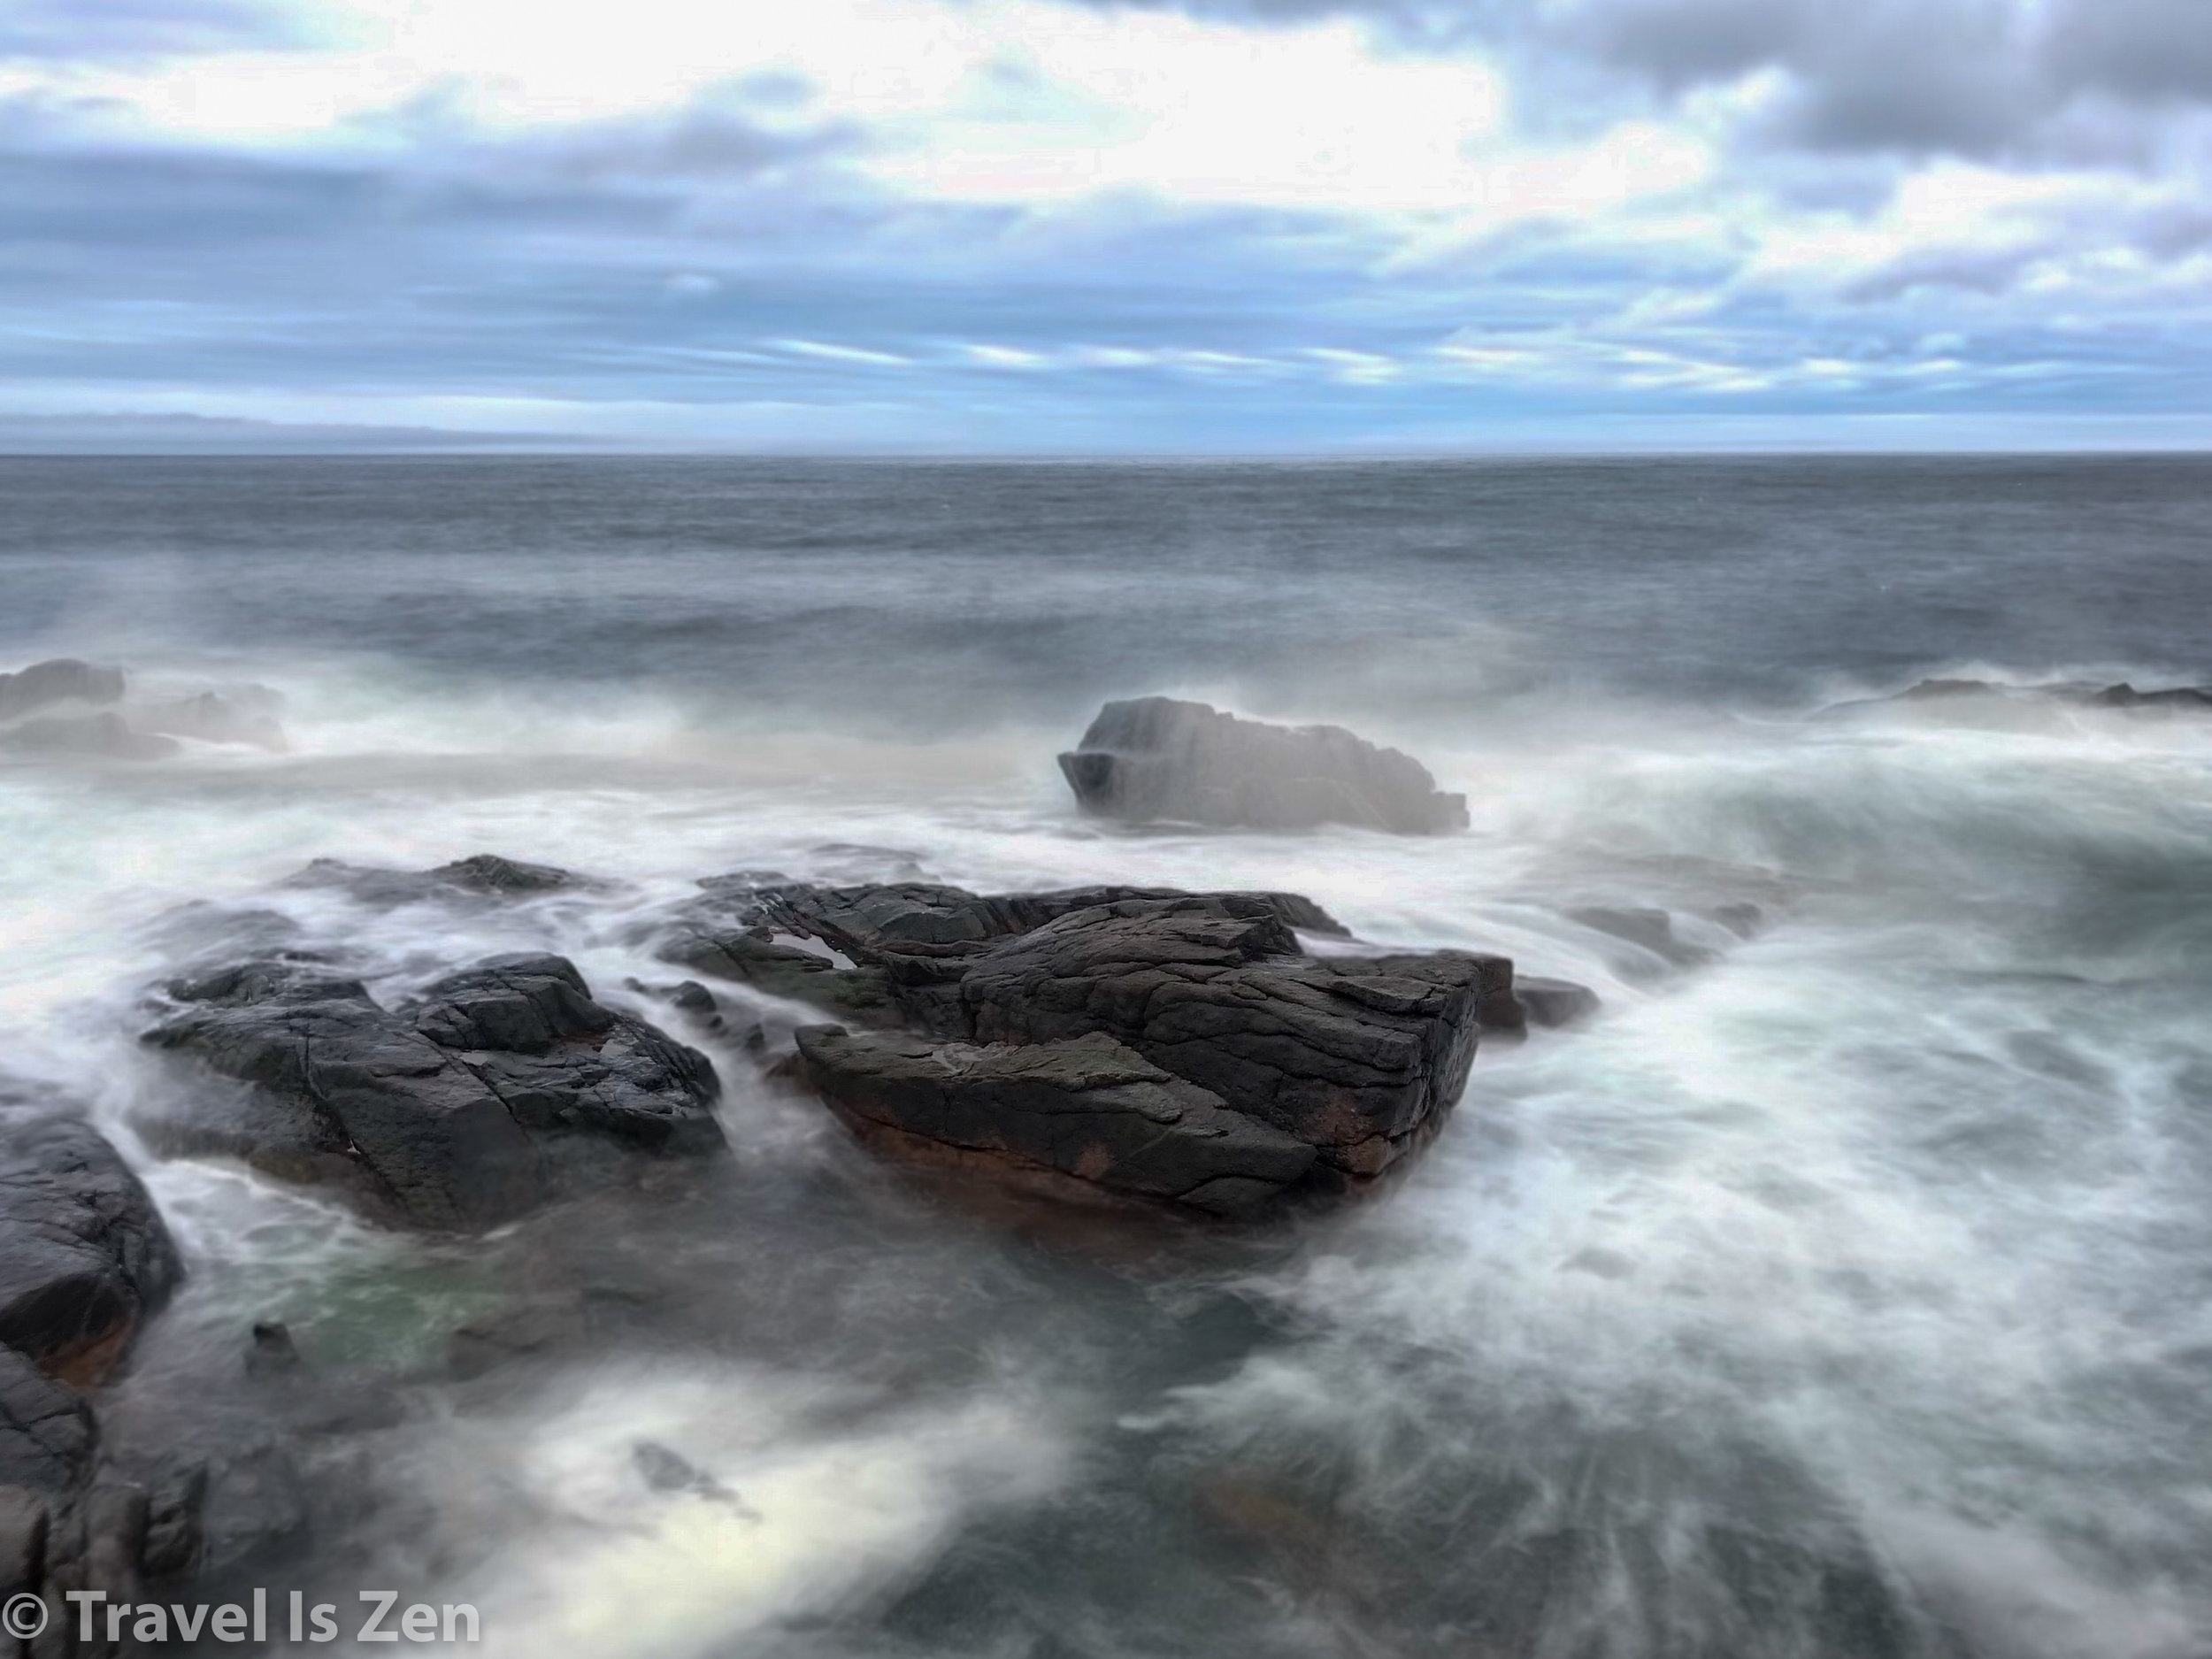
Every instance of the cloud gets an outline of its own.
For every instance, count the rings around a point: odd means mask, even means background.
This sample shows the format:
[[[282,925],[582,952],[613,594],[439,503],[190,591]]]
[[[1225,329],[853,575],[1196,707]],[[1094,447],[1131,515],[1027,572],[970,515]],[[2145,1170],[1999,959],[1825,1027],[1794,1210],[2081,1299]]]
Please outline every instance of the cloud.
[[[305,46],[314,34],[295,13],[259,0],[12,0],[0,15],[0,65],[12,59],[139,61],[245,47],[273,50]]]
[[[1864,421],[1913,412],[1960,432],[2034,407],[2177,422],[2204,405],[2212,367],[2212,120],[2190,0],[1559,0],[1556,4],[1253,2],[1105,8],[1062,0],[824,0],[810,8],[629,0],[618,32],[600,13],[505,0],[295,0],[256,12],[180,0],[110,0],[65,40],[58,9],[38,13],[53,53],[0,65],[0,380],[9,409],[607,435],[624,441],[956,448],[1373,446],[1532,424],[1616,434],[1624,421]]]

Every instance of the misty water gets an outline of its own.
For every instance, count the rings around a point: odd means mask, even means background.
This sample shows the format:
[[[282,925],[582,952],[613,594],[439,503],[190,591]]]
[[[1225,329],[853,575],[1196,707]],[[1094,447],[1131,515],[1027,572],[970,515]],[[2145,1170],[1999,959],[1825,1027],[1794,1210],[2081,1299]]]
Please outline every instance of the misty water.
[[[2123,457],[1054,465],[526,459],[0,462],[0,671],[62,653],[125,664],[148,687],[265,683],[285,695],[286,752],[200,744],[162,764],[0,757],[0,1070],[83,1105],[142,1170],[191,1274],[101,1402],[117,1448],[190,1449],[250,1473],[234,1525],[289,1515],[264,1555],[205,1577],[342,1596],[371,1584],[480,1609],[488,1654],[849,1659],[1148,1659],[1179,1655],[2201,1659],[2212,1626],[2212,715],[1978,696],[1850,708],[1933,675],[2163,686],[2211,679],[2212,463]],[[403,1235],[223,1160],[157,1156],[142,1131],[197,1081],[140,1047],[148,987],[284,918],[396,995],[495,949],[557,949],[611,1001],[657,979],[649,926],[703,877],[742,868],[855,881],[916,876],[995,891],[1102,881],[1302,891],[1372,941],[1494,949],[1604,998],[1591,1024],[1482,1052],[1450,1125],[1409,1173],[1370,1202],[1254,1233],[1080,1231],[955,1197],[884,1165],[720,1033],[632,999],[714,1058],[734,1164],[718,1177],[572,1206],[479,1241]],[[1053,764],[1105,697],[1156,692],[1348,727],[1411,751],[1470,803],[1471,830],[1440,838],[1120,829],[1078,816]],[[506,905],[365,906],[341,889],[279,886],[311,857],[417,869],[481,850],[567,865],[605,884]],[[455,1377],[449,1334],[484,1312],[580,1289],[595,1316],[581,1356]],[[1571,918],[1587,905],[1664,906],[1708,956],[1685,965]],[[243,1375],[247,1329],[283,1319],[319,1382],[274,1392]],[[649,1440],[741,1493],[741,1506],[652,1487],[634,1453]]]

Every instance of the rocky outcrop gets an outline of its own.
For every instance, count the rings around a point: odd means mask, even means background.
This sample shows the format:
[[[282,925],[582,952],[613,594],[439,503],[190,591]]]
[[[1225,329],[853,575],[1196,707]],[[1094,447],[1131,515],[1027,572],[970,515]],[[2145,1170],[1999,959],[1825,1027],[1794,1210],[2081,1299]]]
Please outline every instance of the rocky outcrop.
[[[492,854],[479,854],[425,871],[413,872],[349,864],[337,859],[316,858],[283,884],[295,888],[342,889],[361,903],[385,910],[425,902],[463,902],[472,899],[523,897],[588,887],[587,879],[558,867],[513,860]]]
[[[75,702],[100,707],[120,701],[125,690],[125,677],[119,669],[98,667],[76,659],[52,659],[34,664],[14,674],[0,674],[0,722],[15,720],[56,703]]]
[[[471,1231],[496,1225],[552,1198],[611,1179],[635,1157],[695,1157],[725,1150],[710,1107],[718,1088],[710,1062],[643,1021],[598,1004],[573,965],[557,956],[523,955],[493,957],[431,985],[416,1002],[388,1010],[360,985],[311,961],[280,959],[243,964],[168,987],[178,1011],[146,1038],[248,1086],[243,1097],[201,1102],[194,1116],[149,1126],[180,1150],[227,1152],[284,1179],[335,1182],[378,1211],[420,1226]]]
[[[1985,699],[2006,702],[2045,702],[2089,707],[2196,710],[2212,710],[2212,687],[2178,686],[2141,691],[2127,682],[2101,686],[2093,681],[2064,681],[2024,686],[1964,678],[1931,678],[1886,697],[1856,700],[1835,705],[1828,712],[1856,710],[1897,703],[1923,703]]]
[[[1094,1033],[1062,1041],[1027,1045],[933,1044],[925,1039],[860,1039],[831,1026],[802,1028],[796,1038],[809,1078],[864,1139],[890,1139],[896,1149],[926,1160],[956,1163],[984,1157],[1141,1197],[1172,1201],[1226,1217],[1252,1214],[1306,1178],[1317,1158],[1312,1145],[1225,1106],[1220,1097],[1151,1064],[1112,1038]]]
[[[1374,1175],[1393,1163],[1457,1099],[1476,1048],[1479,1007],[1486,990],[1509,990],[1511,965],[1501,958],[1448,953],[1371,957],[1308,957],[1271,908],[1227,894],[1123,901],[1064,915],[987,954],[963,974],[958,994],[977,1041],[1046,1043],[1094,1032],[1112,1036],[1156,1064],[1217,1094],[1228,1106],[1315,1146],[1323,1163],[1355,1175]]]
[[[268,687],[251,686],[196,692],[162,699],[126,701],[128,687],[124,672],[71,659],[57,659],[34,664],[16,674],[0,674],[0,750],[38,756],[73,756],[143,762],[168,759],[184,751],[180,738],[225,745],[247,744],[276,750],[287,747],[278,717],[283,700]]]
[[[81,1119],[37,1114],[26,1108],[0,1122],[0,1342],[50,1374],[80,1387],[103,1380],[145,1316],[165,1302],[182,1272],[166,1230],[142,1184],[102,1136]]]
[[[1336,726],[1289,727],[1239,718],[1199,703],[1150,697],[1106,704],[1073,751],[1059,756],[1060,765],[1084,810],[1133,821],[1171,820],[1219,827],[1295,830],[1333,822],[1409,834],[1439,833],[1468,827],[1465,796],[1440,793],[1427,769],[1400,751],[1379,747]]]
[[[166,1302],[182,1274],[176,1251],[144,1187],[91,1125],[23,1090],[0,1094],[0,1597],[32,1590],[58,1611],[67,1591],[89,1588],[129,1591],[149,1578],[188,1567],[196,1550],[195,1493],[183,1493],[177,1504],[121,1479],[102,1464],[98,1425],[84,1393],[105,1379],[145,1318]]]
[[[1293,1192],[1340,1187],[1387,1169],[1436,1128],[1463,1087],[1486,1010],[1520,1020],[1507,960],[1464,953],[1311,956],[1299,934],[1345,938],[1345,929],[1310,900],[1285,893],[1187,894],[1170,889],[1105,887],[996,896],[920,882],[832,888],[749,876],[718,883],[686,915],[662,954],[700,972],[813,1004],[839,1023],[796,1030],[797,1072],[867,1140],[942,1164],[1000,1165],[1048,1182],[1244,1217]]]

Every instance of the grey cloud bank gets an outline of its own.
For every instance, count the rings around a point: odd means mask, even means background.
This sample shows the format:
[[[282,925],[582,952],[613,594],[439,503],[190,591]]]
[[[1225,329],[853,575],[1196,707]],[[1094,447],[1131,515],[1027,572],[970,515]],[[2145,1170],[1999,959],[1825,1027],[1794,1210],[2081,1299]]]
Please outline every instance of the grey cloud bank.
[[[0,28],[0,447],[204,446],[210,428],[162,424],[182,414],[234,423],[219,443],[357,447],[345,434],[388,427],[442,442],[866,449],[1208,449],[1555,446],[1578,429],[1600,448],[1701,447],[1724,430],[1829,446],[1870,431],[1950,447],[2112,442],[2122,432],[2195,444],[2212,428],[2212,35],[2170,0],[2047,6],[1594,0],[1572,8],[1200,4],[1189,27],[1280,38],[1356,15],[1371,33],[1326,37],[1357,65],[1487,63],[1509,88],[1507,127],[1473,150],[1462,204],[1375,205],[1350,188],[1293,203],[1240,192],[1233,129],[1206,196],[1136,175],[1080,189],[1032,185],[1028,158],[1142,134],[1141,111],[1086,112],[1113,91],[1109,75],[1053,93],[1091,127],[1021,127],[962,81],[928,117],[874,110],[827,67],[745,63],[657,106],[500,118],[460,74],[303,136],[170,125],[111,65],[153,60],[157,92],[249,51],[326,61],[329,19],[269,7],[130,2],[20,12]],[[1042,83],[1011,35],[989,73]],[[1031,34],[1099,10],[1028,3]]]

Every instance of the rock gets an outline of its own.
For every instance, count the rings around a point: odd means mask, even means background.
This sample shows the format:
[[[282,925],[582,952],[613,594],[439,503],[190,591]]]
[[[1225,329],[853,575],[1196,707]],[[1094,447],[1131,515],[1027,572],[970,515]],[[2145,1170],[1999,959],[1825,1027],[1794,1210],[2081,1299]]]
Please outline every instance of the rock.
[[[463,1380],[476,1378],[514,1361],[534,1358],[572,1347],[588,1338],[588,1327],[582,1307],[574,1300],[539,1299],[497,1310],[469,1320],[453,1332],[448,1342],[448,1369]]]
[[[285,882],[289,887],[342,887],[361,902],[380,909],[434,901],[451,902],[469,897],[503,897],[523,896],[587,886],[584,879],[555,866],[526,863],[481,853],[426,871],[410,872],[349,864],[336,859],[316,859]]]
[[[1157,1065],[1217,1094],[1226,1105],[1317,1147],[1322,1161],[1357,1176],[1377,1174],[1410,1148],[1418,1132],[1456,1101],[1476,1048],[1478,1008],[1486,988],[1510,987],[1509,962],[1454,953],[1366,958],[1307,958],[1272,908],[1233,894],[1124,901],[1071,913],[993,949],[967,970],[957,990],[978,1042],[1048,1042],[1097,1032],[1117,1038]]]
[[[885,1028],[909,1023],[949,1036],[965,1033],[966,1018],[949,994],[968,961],[1002,941],[1075,911],[1130,899],[1170,899],[1184,896],[1176,889],[1101,886],[1024,895],[979,895],[956,887],[918,882],[833,888],[782,881],[748,887],[726,878],[709,889],[712,896],[660,950],[664,959],[772,995],[810,1003],[849,1023]],[[1348,937],[1349,932],[1313,902],[1295,894],[1268,892],[1234,895],[1275,916],[1286,926],[1332,937]],[[780,937],[820,941],[833,955],[778,941]]]
[[[142,1562],[145,1576],[154,1578],[174,1577],[188,1571],[197,1563],[203,1546],[203,1517],[209,1485],[209,1472],[204,1463],[194,1463],[166,1477],[150,1490]]]
[[[1286,830],[1336,822],[1403,833],[1438,833],[1468,827],[1465,796],[1439,793],[1433,777],[1414,759],[1332,726],[1288,727],[1239,718],[1205,704],[1160,697],[1107,703],[1073,751],[1059,756],[1060,765],[1083,809],[1093,813],[1136,821],[1171,820],[1216,826]]]
[[[57,1498],[71,1495],[89,1472],[95,1448],[94,1425],[88,1407],[73,1389],[42,1371],[30,1359],[11,1348],[0,1348],[0,1486],[13,1486]]]
[[[126,679],[119,669],[97,667],[76,659],[54,659],[35,664],[14,674],[0,674],[0,721],[12,721],[56,703],[78,702],[96,705],[111,704],[122,699]]]
[[[1567,912],[1571,920],[1630,942],[1677,966],[1693,966],[1713,959],[1714,952],[1680,939],[1675,933],[1672,918],[1665,910],[1646,907],[1615,907],[1594,906],[1577,909]]]
[[[229,1152],[287,1179],[334,1180],[415,1225],[467,1230],[495,1225],[550,1198],[612,1179],[625,1161],[638,1156],[689,1157],[721,1153],[725,1144],[710,1109],[718,1089],[710,1062],[642,1021],[598,1005],[573,965],[559,956],[526,954],[492,958],[431,985],[420,999],[397,1010],[379,1006],[357,981],[332,976],[313,964],[285,960],[242,964],[169,989],[183,1009],[145,1038],[251,1087],[246,1099],[167,1131],[196,1149]]]
[[[112,710],[97,713],[42,716],[0,731],[0,749],[34,754],[69,754],[136,761],[167,759],[180,752],[181,747],[173,738],[135,731]]]
[[[287,1325],[278,1321],[259,1321],[251,1325],[244,1366],[249,1376],[259,1379],[279,1378],[296,1374],[303,1369],[303,1363]]]
[[[264,687],[246,687],[226,695],[211,691],[134,707],[129,712],[130,722],[137,730],[225,744],[246,744],[280,752],[288,746],[277,716],[283,703],[280,695]]]
[[[1513,990],[1523,1013],[1525,1025],[1555,1030],[1593,1016],[1602,1006],[1597,995],[1588,987],[1569,981],[1536,976],[1516,976]]]
[[[1924,680],[1902,691],[1884,697],[1854,700],[1831,707],[1829,713],[1862,710],[1890,703],[1939,702],[1978,698],[2008,702],[2039,701],[2092,707],[2200,710],[2212,708],[2212,687],[2177,686],[2141,692],[2127,682],[2101,687],[2091,682],[2072,681],[2020,686],[1971,679],[1938,678]]]
[[[43,1580],[46,1546],[50,1519],[47,1504],[38,1493],[21,1486],[0,1486],[0,1599],[35,1587]]]
[[[633,1462],[648,1487],[656,1493],[687,1494],[732,1506],[751,1518],[757,1519],[736,1492],[671,1448],[649,1440],[634,1444]]]
[[[856,1038],[836,1026],[817,1026],[795,1033],[807,1080],[846,1117],[936,1146],[987,1155],[1140,1196],[1174,1201],[1228,1216],[1251,1213],[1305,1177],[1316,1159],[1312,1146],[1225,1106],[1218,1097],[1156,1066],[1110,1037],[1094,1033],[1064,1041],[1016,1046],[933,1045],[922,1039]]]
[[[181,1276],[181,1267],[165,1227],[140,1181],[98,1133],[80,1119],[37,1112],[21,1102],[0,1107],[0,1341],[60,1379],[87,1388],[104,1379],[144,1317],[163,1304]]]

